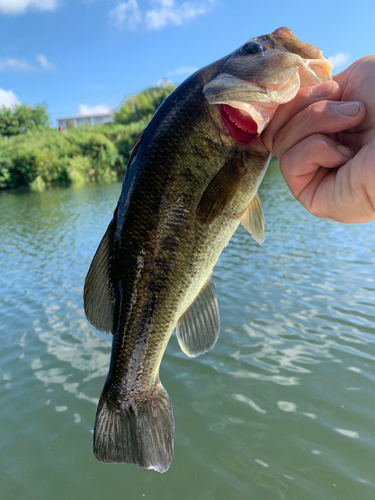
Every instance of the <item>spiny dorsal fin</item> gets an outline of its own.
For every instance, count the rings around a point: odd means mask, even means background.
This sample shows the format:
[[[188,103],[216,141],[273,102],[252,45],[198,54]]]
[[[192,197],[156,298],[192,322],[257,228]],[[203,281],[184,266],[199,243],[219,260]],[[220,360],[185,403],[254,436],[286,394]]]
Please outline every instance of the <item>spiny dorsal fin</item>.
[[[114,219],[112,219],[91,263],[85,282],[84,289],[84,309],[88,320],[99,330],[106,332],[112,332],[113,328],[114,306],[114,301],[111,293],[110,266],[114,238],[115,228]]]
[[[246,171],[242,157],[237,155],[225,164],[214,177],[209,184],[203,194],[197,208],[196,213],[197,219],[202,223],[211,223],[216,218],[221,215],[225,208],[233,199]]]
[[[243,226],[252,236],[259,244],[263,243],[265,239],[265,226],[264,217],[262,209],[260,200],[258,194],[256,194],[248,206],[241,218],[240,221]]]
[[[180,319],[177,325],[177,338],[182,351],[190,357],[194,357],[204,353],[213,348],[217,340],[219,333],[219,311],[212,276],[210,276],[193,302],[184,314]]]
[[[135,138],[133,144],[129,150],[129,157],[128,164],[130,165],[131,162],[136,154],[139,147],[143,138],[144,130],[142,130]]]

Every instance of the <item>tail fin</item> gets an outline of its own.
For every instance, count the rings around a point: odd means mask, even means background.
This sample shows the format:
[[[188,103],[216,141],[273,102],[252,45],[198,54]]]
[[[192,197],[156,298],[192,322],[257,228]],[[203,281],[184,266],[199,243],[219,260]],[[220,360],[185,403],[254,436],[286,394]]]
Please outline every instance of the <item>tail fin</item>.
[[[94,436],[94,454],[99,461],[106,463],[130,463],[161,472],[168,471],[172,459],[173,447],[174,420],[171,402],[167,393],[159,381],[152,393],[145,396],[123,401],[120,408],[110,402],[104,390],[99,402],[96,418]]]

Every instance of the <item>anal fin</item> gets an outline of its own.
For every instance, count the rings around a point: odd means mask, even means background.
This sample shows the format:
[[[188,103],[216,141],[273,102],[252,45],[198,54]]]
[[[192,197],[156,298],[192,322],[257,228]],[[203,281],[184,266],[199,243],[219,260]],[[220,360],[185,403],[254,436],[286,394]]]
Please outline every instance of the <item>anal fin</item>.
[[[204,353],[213,348],[217,340],[219,333],[219,312],[215,289],[213,283],[212,276],[210,276],[193,302],[184,314],[180,319],[177,325],[177,338],[182,351],[190,357],[194,357]]]

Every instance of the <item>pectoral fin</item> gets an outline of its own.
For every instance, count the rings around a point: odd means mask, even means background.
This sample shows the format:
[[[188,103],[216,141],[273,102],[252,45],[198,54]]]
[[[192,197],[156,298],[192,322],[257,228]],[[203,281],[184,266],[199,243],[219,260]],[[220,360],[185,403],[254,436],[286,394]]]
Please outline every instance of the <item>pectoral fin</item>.
[[[223,166],[211,181],[204,192],[199,203],[196,211],[196,215],[199,221],[203,223],[211,223],[223,212],[225,208],[233,199],[246,171],[243,161],[242,156],[236,156]]]
[[[258,194],[256,194],[248,206],[241,218],[240,222],[243,226],[252,236],[259,244],[263,243],[265,239],[265,228],[264,217],[262,209],[260,200]]]
[[[92,261],[85,281],[84,290],[84,309],[88,320],[98,329],[105,332],[112,332],[113,328],[114,306],[114,301],[111,292],[110,265],[115,229],[115,224],[113,219],[112,219]]]
[[[219,333],[219,312],[215,289],[211,275],[198,295],[188,309],[180,319],[177,325],[177,338],[182,351],[190,357],[194,357],[204,353],[213,348],[217,340]]]

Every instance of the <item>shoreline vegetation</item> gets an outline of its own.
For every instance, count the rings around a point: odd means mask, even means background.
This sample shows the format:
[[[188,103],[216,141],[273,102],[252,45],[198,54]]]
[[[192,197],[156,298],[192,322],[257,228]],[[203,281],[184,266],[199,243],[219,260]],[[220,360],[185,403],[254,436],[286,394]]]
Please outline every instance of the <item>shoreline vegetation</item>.
[[[124,174],[129,156],[128,152],[136,136],[144,129],[159,106],[175,87],[174,85],[151,87],[125,100],[121,107],[114,115],[114,123],[92,126],[84,125],[62,131],[50,127],[46,104],[31,107],[24,104],[11,109],[3,107],[0,111],[0,190],[20,188],[26,188],[36,191],[41,191],[53,186],[82,186],[93,183],[108,183],[121,180]]]

